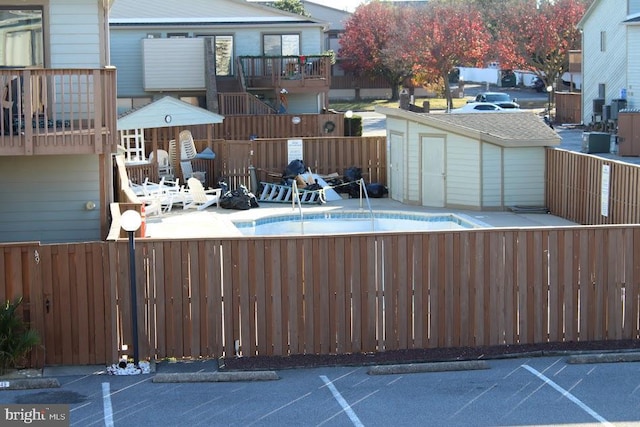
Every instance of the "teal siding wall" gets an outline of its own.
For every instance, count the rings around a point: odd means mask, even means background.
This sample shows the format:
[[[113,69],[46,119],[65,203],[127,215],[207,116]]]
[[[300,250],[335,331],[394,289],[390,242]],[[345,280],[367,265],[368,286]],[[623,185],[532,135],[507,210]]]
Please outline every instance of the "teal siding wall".
[[[99,156],[83,155],[74,156],[48,156],[0,157],[0,201],[0,242],[39,241],[44,243],[90,241],[101,240],[100,229],[100,211],[103,207],[99,206]],[[86,210],[86,204],[90,201],[96,204],[95,210]]]

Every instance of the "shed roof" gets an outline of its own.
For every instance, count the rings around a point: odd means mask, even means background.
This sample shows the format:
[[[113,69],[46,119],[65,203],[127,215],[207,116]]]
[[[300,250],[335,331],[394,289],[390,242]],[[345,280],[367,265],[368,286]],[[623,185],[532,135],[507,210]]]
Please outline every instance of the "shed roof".
[[[417,113],[395,108],[381,107],[376,107],[376,111],[391,117],[400,118],[419,123],[441,130],[466,136],[504,147],[558,146],[562,140],[555,131],[545,124],[541,117],[526,111],[516,112],[484,113],[455,114],[435,113]]]
[[[121,116],[117,122],[117,129],[120,130],[154,128],[176,126],[183,126],[203,124],[222,123],[225,117],[202,108],[197,107],[170,96],[166,96],[139,108],[131,111]]]

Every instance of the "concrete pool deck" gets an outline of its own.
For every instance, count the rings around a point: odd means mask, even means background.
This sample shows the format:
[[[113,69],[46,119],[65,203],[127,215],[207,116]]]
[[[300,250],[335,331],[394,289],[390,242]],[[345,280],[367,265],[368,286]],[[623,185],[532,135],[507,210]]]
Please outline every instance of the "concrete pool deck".
[[[174,207],[171,211],[160,216],[146,217],[146,237],[163,239],[206,238],[243,236],[233,225],[231,221],[257,219],[274,215],[282,215],[300,212],[297,207],[293,209],[291,203],[266,203],[262,202],[260,207],[242,211],[210,207],[203,211],[183,210],[179,207]],[[470,219],[475,222],[483,223],[493,227],[513,228],[570,226],[578,224],[553,215],[542,213],[516,213],[508,211],[480,211],[425,207],[408,205],[386,198],[370,199],[372,210],[397,211],[407,213],[456,214]],[[319,205],[302,205],[303,213],[349,210],[358,210],[361,206],[360,199],[343,199]],[[362,204],[364,210],[369,210],[365,200]]]

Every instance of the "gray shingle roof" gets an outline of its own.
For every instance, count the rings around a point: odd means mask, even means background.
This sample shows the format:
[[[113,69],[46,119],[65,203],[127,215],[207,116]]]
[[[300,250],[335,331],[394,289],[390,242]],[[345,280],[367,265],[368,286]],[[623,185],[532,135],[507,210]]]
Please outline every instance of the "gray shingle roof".
[[[391,117],[403,118],[430,126],[441,130],[464,135],[502,146],[516,147],[535,146],[556,146],[560,144],[561,139],[557,133],[544,123],[543,119],[531,112],[526,111],[514,112],[486,113],[453,114],[439,113],[415,113],[399,109],[383,108],[376,108],[377,111]]]

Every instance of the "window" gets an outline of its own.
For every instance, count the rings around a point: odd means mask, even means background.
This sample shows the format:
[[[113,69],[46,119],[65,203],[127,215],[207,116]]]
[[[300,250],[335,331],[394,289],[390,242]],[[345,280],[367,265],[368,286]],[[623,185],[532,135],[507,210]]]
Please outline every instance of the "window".
[[[4,8],[0,9],[0,48],[2,52],[0,55],[0,66],[5,67],[9,67],[44,66],[43,12],[42,8],[32,6],[27,8]]]
[[[601,31],[600,34],[600,48],[601,52],[605,52],[606,50],[606,33],[605,31]]]
[[[167,33],[167,38],[188,38],[188,33],[178,32],[180,33]]]
[[[209,37],[214,38],[216,74],[218,76],[232,76],[234,72],[233,65],[233,36],[229,35],[217,35],[197,34],[196,37]]]
[[[263,54],[266,56],[296,56],[300,55],[300,36],[296,34],[272,35],[263,35]]]

